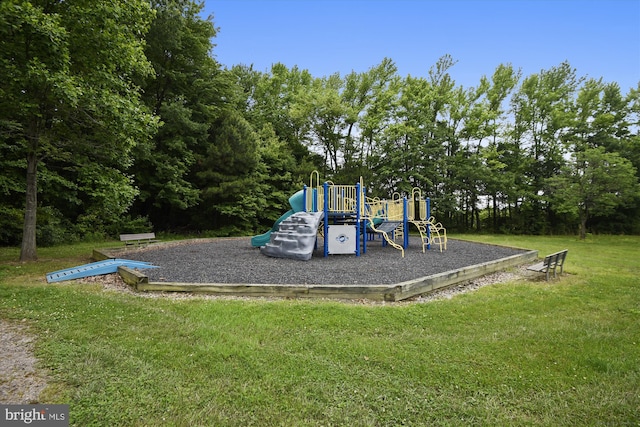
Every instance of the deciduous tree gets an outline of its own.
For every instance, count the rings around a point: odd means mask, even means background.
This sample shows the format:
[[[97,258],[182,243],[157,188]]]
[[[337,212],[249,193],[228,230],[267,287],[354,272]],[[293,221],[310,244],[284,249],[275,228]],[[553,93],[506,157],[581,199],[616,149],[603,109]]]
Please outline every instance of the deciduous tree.
[[[579,234],[581,239],[585,239],[587,228],[587,223],[592,216],[599,215],[606,216],[612,214],[618,207],[632,202],[640,193],[636,171],[630,161],[615,153],[607,153],[602,146],[595,148],[588,148],[575,154],[572,160],[564,169],[562,173],[548,179],[549,184],[553,190],[550,196],[555,208],[559,212],[570,214],[579,220]]]
[[[136,80],[152,71],[143,53],[143,37],[152,16],[149,4],[141,0],[124,1],[78,0],[74,2],[7,0],[0,3],[0,106],[2,145],[11,152],[14,167],[22,168],[26,176],[24,190],[26,200],[21,255],[23,261],[36,259],[36,233],[38,201],[38,177],[47,176],[50,182],[57,182],[70,191],[57,197],[57,201],[66,198],[82,205],[75,214],[81,222],[99,218],[101,223],[114,219],[101,216],[107,214],[118,216],[126,210],[135,192],[124,171],[130,163],[130,152],[133,146],[154,131],[154,120],[141,104]]]

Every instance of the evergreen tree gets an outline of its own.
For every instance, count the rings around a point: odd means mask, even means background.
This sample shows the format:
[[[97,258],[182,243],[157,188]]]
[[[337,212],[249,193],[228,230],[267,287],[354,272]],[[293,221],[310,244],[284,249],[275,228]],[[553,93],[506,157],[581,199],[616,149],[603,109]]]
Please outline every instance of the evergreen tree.
[[[152,2],[156,14],[146,38],[145,52],[155,70],[154,77],[143,81],[144,102],[161,120],[161,127],[152,141],[137,146],[135,150],[135,162],[131,170],[140,193],[132,211],[133,215],[148,216],[155,227],[165,229],[189,226],[185,210],[200,203],[200,190],[191,180],[191,171],[199,156],[205,155],[208,148],[210,127],[217,118],[232,90],[230,82],[211,55],[213,47],[212,40],[216,33],[213,23],[199,16],[203,5],[193,1],[175,0],[161,0]]]
[[[200,230],[216,230],[219,235],[245,234],[257,230],[260,225],[256,214],[266,206],[264,188],[259,183],[258,176],[260,170],[260,140],[249,123],[236,110],[228,110],[213,123],[206,154],[198,162],[193,169],[193,179],[202,193],[200,205],[190,210],[190,216],[193,222],[192,226]]]

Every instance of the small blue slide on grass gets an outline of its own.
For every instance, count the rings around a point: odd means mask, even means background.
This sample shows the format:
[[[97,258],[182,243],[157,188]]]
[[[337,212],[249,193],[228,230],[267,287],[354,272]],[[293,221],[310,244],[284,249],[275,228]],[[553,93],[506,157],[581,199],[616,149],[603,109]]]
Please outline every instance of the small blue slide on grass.
[[[278,230],[280,223],[295,213],[304,211],[304,191],[300,190],[294,194],[289,198],[289,203],[292,209],[284,213],[274,224],[270,230],[260,235],[253,236],[251,239],[251,243],[253,247],[261,247],[270,242],[271,233]]]
[[[101,261],[61,270],[49,273],[46,274],[47,282],[50,283],[77,279],[92,276],[116,273],[119,266],[124,266],[135,269],[140,269],[157,268],[157,266],[152,265],[148,262],[122,259],[109,259],[107,260]]]

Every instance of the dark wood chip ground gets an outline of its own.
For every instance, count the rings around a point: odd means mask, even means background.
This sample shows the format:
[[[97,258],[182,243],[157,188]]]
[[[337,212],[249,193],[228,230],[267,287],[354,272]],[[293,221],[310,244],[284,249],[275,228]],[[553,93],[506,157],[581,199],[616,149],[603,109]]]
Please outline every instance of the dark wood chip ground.
[[[436,245],[422,254],[420,239],[413,236],[403,258],[400,251],[389,246],[383,247],[380,240],[367,242],[367,253],[357,257],[353,255],[334,255],[323,257],[321,239],[319,248],[310,261],[302,261],[269,257],[261,254],[260,250],[251,246],[250,238],[208,239],[153,245],[143,250],[129,250],[117,255],[124,258],[151,262],[160,268],[144,270],[152,282],[271,284],[393,284],[503,258],[521,253],[525,250],[482,244],[450,239],[446,250],[441,253]]]

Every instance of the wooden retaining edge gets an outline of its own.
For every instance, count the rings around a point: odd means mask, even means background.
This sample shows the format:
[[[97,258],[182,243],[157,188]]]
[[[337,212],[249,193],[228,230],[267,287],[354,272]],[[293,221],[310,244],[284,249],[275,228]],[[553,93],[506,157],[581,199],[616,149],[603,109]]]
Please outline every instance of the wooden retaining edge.
[[[114,259],[115,257],[108,253],[106,249],[93,249],[92,254],[92,259],[95,261],[101,261],[110,259]]]
[[[394,289],[394,285],[301,285],[279,284],[247,284],[203,283],[157,282],[149,282],[148,277],[141,272],[122,266],[118,268],[118,272],[124,281],[138,291],[183,292],[202,293],[235,296],[309,298],[346,299],[367,299],[377,301],[393,301],[394,297],[388,293]],[[92,258],[97,261],[115,258],[106,250],[94,249]]]
[[[158,291],[203,293],[233,296],[268,297],[295,298],[361,299],[366,299],[376,301],[393,301],[393,296],[389,294],[393,289],[394,285],[302,285],[280,284],[240,284],[157,282],[138,282],[136,286],[137,291]]]
[[[140,272],[123,266],[118,268],[118,272],[125,282],[138,291],[185,292],[202,293],[235,296],[296,298],[359,299],[394,302],[410,298],[417,295],[424,294],[462,282],[470,280],[515,266],[524,264],[537,259],[539,251],[531,250],[523,253],[504,258],[412,280],[393,285],[301,285],[279,284],[240,284],[161,282],[150,282],[147,276]],[[106,251],[94,249],[92,258],[97,261],[115,258]]]
[[[149,283],[148,277],[142,273],[138,271],[125,266],[118,266],[118,272],[122,279],[129,285],[133,286],[135,290],[140,290],[140,286],[144,285]]]
[[[400,283],[395,285],[301,285],[279,284],[231,284],[209,283],[153,282],[148,282],[148,277],[137,271],[121,266],[118,271],[126,282],[138,291],[184,292],[201,293],[234,296],[294,298],[359,299],[394,302],[403,300],[414,296],[431,292],[458,283],[473,279],[514,266],[520,265],[537,258],[538,251],[528,251],[524,253],[497,260],[470,266],[459,269]]]
[[[417,295],[424,294],[462,282],[470,280],[528,262],[537,259],[538,251],[532,250],[523,253],[500,259],[466,267],[400,283],[396,285],[394,295],[397,301],[403,300]]]

